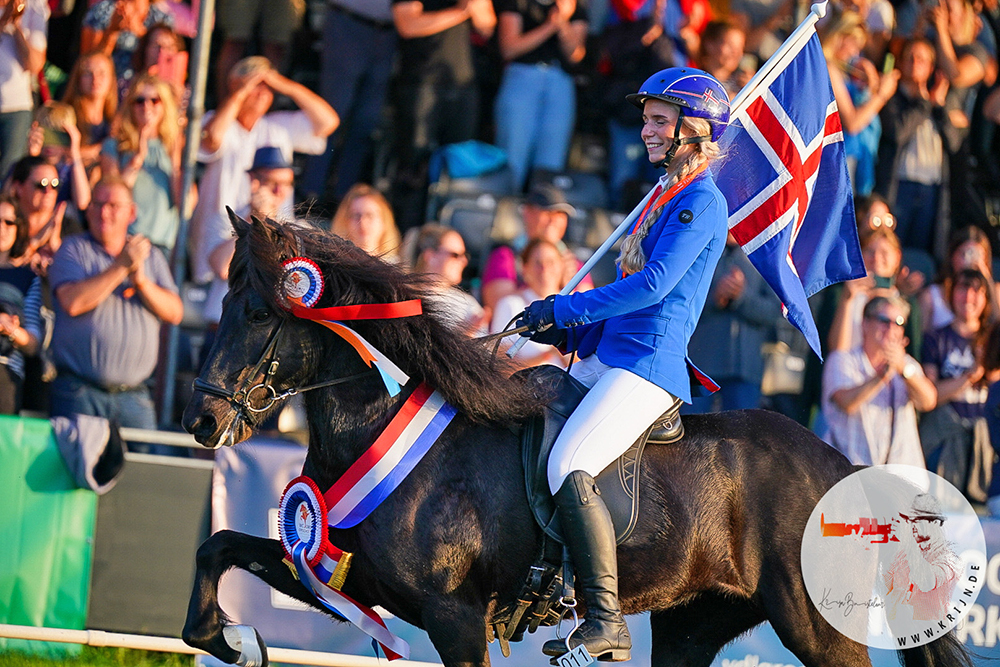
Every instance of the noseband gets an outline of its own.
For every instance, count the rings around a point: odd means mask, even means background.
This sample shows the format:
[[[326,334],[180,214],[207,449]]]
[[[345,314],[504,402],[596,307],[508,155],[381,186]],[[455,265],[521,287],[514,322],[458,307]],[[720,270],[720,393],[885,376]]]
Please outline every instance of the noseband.
[[[304,392],[348,382],[371,374],[373,369],[332,380],[299,387],[293,387],[280,393],[275,389],[272,383],[279,367],[277,348],[285,323],[284,319],[272,333],[260,357],[251,370],[238,385],[236,389],[230,390],[203,380],[200,376],[193,381],[193,389],[207,394],[225,399],[252,428],[258,426],[258,415],[267,411],[278,402]],[[261,407],[254,407],[250,399],[257,390],[264,392]],[[255,380],[263,371],[263,378],[254,385]],[[231,437],[232,424],[229,429]]]

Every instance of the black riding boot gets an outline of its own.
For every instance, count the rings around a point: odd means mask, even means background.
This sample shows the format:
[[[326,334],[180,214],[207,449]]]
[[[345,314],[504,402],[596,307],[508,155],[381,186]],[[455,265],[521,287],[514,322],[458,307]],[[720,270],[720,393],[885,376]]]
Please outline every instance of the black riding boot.
[[[567,477],[554,497],[559,510],[559,520],[576,574],[576,587],[586,604],[585,621],[569,640],[573,648],[582,642],[592,657],[602,661],[624,661],[630,658],[631,638],[619,607],[615,531],[608,509],[598,493],[594,479],[584,471],[574,471]],[[543,645],[543,654],[557,656],[566,652],[565,640],[550,640]]]

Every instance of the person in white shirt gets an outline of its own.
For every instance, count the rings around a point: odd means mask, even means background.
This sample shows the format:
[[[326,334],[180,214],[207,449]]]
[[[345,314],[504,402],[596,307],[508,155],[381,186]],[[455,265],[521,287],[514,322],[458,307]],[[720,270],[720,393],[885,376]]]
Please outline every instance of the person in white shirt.
[[[211,266],[209,258],[218,245],[230,239],[233,233],[225,210],[227,206],[237,211],[247,208],[251,201],[250,179],[246,178],[258,147],[273,146],[280,149],[286,161],[291,162],[294,152],[316,155],[325,150],[327,138],[339,125],[339,118],[333,108],[309,89],[279,74],[265,57],[256,56],[241,60],[232,70],[229,77],[230,95],[214,113],[206,114],[197,159],[207,166],[200,183],[200,199],[192,221],[192,258],[195,282],[204,283],[221,274]],[[285,95],[299,107],[298,111],[269,112],[275,94]],[[292,218],[293,197],[289,190],[279,213],[286,218]]]
[[[897,463],[925,467],[917,426],[916,411],[932,410],[937,400],[937,391],[916,360],[905,353],[907,341],[903,331],[909,312],[909,305],[898,297],[875,296],[867,303],[863,312],[861,345],[848,350],[831,352],[824,366],[822,399],[823,411],[830,428],[829,441],[855,464],[874,465]]]
[[[525,285],[521,290],[501,298],[493,310],[490,333],[499,333],[518,316],[529,303],[559,292],[565,284],[564,275],[565,260],[561,251],[557,245],[549,240],[539,238],[530,241],[521,253],[522,273]],[[555,347],[529,341],[525,344],[521,353],[513,360],[520,368],[547,364],[566,367],[566,359]],[[513,337],[506,341],[511,342],[517,338]]]
[[[32,120],[34,102],[32,92],[32,79],[38,75],[45,63],[47,47],[47,23],[50,12],[46,0],[8,0],[0,4],[0,179],[4,178],[12,165],[27,153],[28,144],[27,139]]]

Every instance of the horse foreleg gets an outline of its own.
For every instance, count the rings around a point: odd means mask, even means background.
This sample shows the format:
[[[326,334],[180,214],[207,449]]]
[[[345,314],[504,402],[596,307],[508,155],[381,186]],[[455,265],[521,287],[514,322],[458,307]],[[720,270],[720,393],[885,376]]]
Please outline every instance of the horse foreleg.
[[[490,661],[487,649],[486,633],[486,605],[473,603],[451,597],[442,597],[424,605],[421,614],[422,622],[445,667],[489,667]]]
[[[731,641],[764,620],[764,614],[747,602],[710,593],[706,593],[685,604],[650,614],[652,645],[651,667],[709,667],[720,650]]]
[[[205,651],[227,663],[234,663],[244,667],[264,667],[268,664],[266,647],[259,634],[251,626],[232,625],[218,603],[218,583],[224,573],[234,567],[248,571],[279,591],[313,606],[319,608],[315,600],[302,584],[294,577],[283,561],[284,553],[279,541],[228,531],[221,531],[209,537],[199,548],[196,557],[196,575],[182,637],[187,644]]]

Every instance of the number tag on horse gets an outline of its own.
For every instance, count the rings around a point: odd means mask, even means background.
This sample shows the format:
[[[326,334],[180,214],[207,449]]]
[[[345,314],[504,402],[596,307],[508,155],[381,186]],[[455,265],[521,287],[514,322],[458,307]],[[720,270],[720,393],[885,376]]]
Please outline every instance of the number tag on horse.
[[[581,667],[595,662],[583,644],[578,644],[574,649],[564,654],[557,659],[557,663],[559,667]]]

